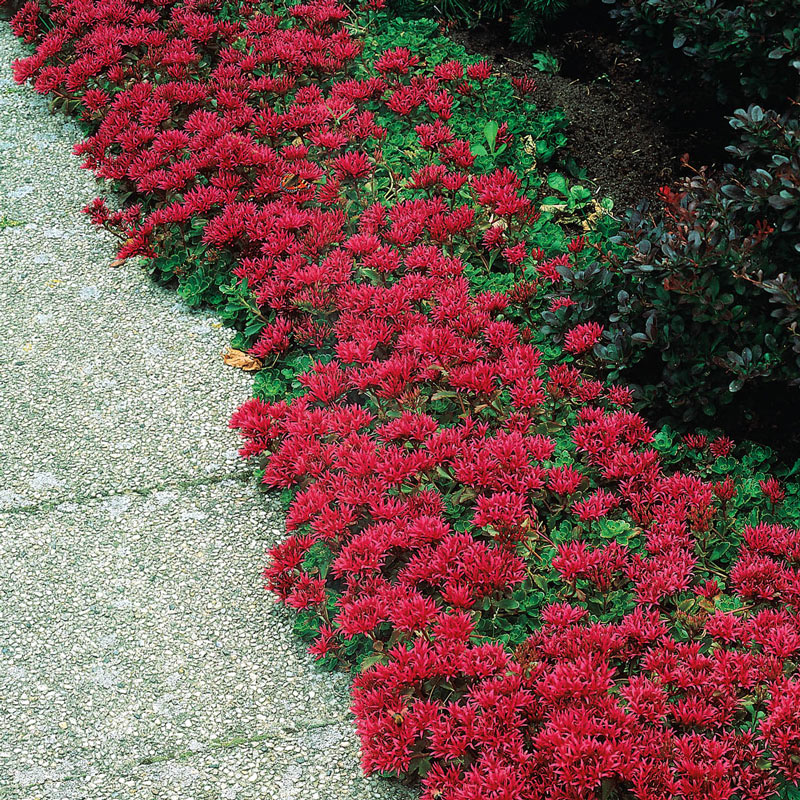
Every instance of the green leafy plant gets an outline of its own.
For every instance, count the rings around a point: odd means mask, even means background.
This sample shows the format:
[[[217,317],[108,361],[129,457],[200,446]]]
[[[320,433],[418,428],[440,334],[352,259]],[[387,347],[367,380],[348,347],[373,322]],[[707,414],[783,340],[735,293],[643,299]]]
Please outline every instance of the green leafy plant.
[[[736,111],[730,122],[739,138],[727,151],[738,159],[716,174],[703,167],[674,187],[661,188],[662,208],[649,212],[645,205],[628,212],[625,224],[608,249],[587,249],[561,269],[562,282],[553,295],[570,297],[571,305],[543,315],[545,330],[556,338],[579,322],[595,319],[605,326],[603,340],[594,347],[594,357],[616,376],[641,383],[644,398],[665,398],[679,414],[689,419],[701,410],[711,414],[747,384],[768,381],[800,385],[800,289],[797,268],[800,241],[800,122],[796,113],[780,115],[754,106]],[[550,174],[548,184],[559,186],[557,175]]]
[[[554,75],[558,73],[560,66],[558,59],[548,51],[544,52],[534,52],[531,56],[532,66],[537,70],[543,73]]]
[[[480,23],[507,22],[512,40],[524,44],[530,44],[536,40],[547,26],[570,8],[585,6],[585,0],[395,0],[393,6],[396,12],[404,16],[419,14],[440,18],[470,27]]]
[[[614,6],[611,12],[637,47],[648,55],[648,64],[687,86],[699,79],[715,90],[720,101],[733,104],[760,98],[782,108],[787,96],[796,96],[798,89],[798,71],[800,67],[800,20],[796,0],[750,0],[746,3],[729,0],[603,0]]]

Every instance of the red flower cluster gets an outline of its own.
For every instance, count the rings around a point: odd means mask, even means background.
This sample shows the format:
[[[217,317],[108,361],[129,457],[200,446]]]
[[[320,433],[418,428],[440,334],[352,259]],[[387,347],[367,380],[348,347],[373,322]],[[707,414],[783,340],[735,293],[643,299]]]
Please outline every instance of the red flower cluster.
[[[274,549],[266,575],[270,588],[314,625],[314,655],[347,663],[357,653],[362,670],[354,682],[354,705],[366,771],[420,773],[427,800],[577,800],[600,797],[766,800],[799,778],[800,533],[771,521],[734,530],[725,510],[737,487],[667,470],[653,446],[653,432],[630,408],[632,394],[563,359],[544,362],[528,331],[509,319],[511,307],[536,293],[536,283],[519,284],[509,293],[472,293],[464,258],[501,254],[511,269],[526,264],[537,280],[558,282],[571,253],[547,260],[526,234],[538,213],[510,169],[477,175],[469,142],[458,138],[448,121],[464,98],[479,97],[491,75],[488,64],[439,63],[432,69],[406,47],[389,50],[355,73],[362,47],[343,24],[349,12],[333,0],[314,0],[268,15],[245,3],[237,22],[222,21],[212,2],[70,0],[52,7],[50,32],[38,31],[38,5],[26,3],[13,22],[18,34],[38,41],[37,54],[17,64],[16,76],[71,102],[79,101],[96,132],[78,147],[88,167],[143,197],[142,206],[113,214],[100,203],[88,209],[98,223],[118,226],[126,241],[121,255],[177,253],[191,231],[201,236],[207,258],[229,264],[264,324],[252,352],[261,358],[301,345],[321,351],[295,400],[246,402],[231,421],[245,436],[244,454],[264,459],[264,483],[295,492],[286,523],[291,535]],[[403,175],[382,151],[386,116],[415,136],[421,158]],[[600,341],[604,330],[589,323],[569,332],[564,349],[579,357]],[[538,593],[517,648],[505,647],[502,637]],[[688,446],[717,458],[729,455],[733,443],[696,437]],[[721,538],[734,549],[733,568],[721,575],[711,553]],[[763,482],[771,514],[785,495],[777,482]],[[576,238],[568,250],[578,255],[586,241]]]

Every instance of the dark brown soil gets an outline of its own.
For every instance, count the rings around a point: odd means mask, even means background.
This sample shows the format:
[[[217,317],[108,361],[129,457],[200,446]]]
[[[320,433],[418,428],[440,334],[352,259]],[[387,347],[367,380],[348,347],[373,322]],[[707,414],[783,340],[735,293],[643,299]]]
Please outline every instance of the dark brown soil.
[[[663,87],[658,86],[648,74],[642,57],[623,48],[613,24],[602,20],[579,18],[580,27],[553,31],[537,48],[546,49],[558,58],[561,65],[557,76],[537,72],[531,65],[530,49],[510,42],[501,26],[479,28],[469,31],[456,31],[450,35],[469,51],[489,58],[499,70],[511,76],[528,74],[537,81],[536,102],[543,108],[562,107],[569,121],[567,150],[598,187],[600,195],[613,197],[617,209],[634,206],[641,200],[653,198],[658,188],[681,174],[681,157],[687,152],[692,164],[709,164],[721,161],[729,131],[722,110],[705,94],[683,99],[677,108]]]

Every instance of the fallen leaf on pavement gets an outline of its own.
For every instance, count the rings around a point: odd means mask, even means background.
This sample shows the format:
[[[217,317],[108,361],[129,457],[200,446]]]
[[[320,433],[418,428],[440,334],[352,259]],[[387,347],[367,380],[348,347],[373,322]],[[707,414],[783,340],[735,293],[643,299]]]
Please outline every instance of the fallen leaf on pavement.
[[[229,349],[221,354],[225,364],[234,367],[247,371],[256,371],[261,369],[263,365],[260,360],[240,350],[232,348],[227,348]]]

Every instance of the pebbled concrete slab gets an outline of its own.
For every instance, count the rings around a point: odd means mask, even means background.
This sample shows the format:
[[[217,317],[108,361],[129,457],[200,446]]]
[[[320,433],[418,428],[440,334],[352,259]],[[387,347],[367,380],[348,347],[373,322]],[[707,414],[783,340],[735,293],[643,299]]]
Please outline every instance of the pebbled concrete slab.
[[[349,725],[346,676],[317,673],[291,636],[292,616],[264,595],[258,570],[264,551],[280,534],[281,517],[243,480],[227,479],[203,485],[154,491],[146,496],[120,494],[84,503],[65,502],[50,511],[4,513],[0,523],[0,708],[14,709],[0,745],[0,788],[5,774],[15,790],[63,782],[68,788],[97,778],[97,797],[114,787],[125,798],[126,785],[139,795],[151,780],[155,788],[206,783],[222,797],[218,751],[225,751],[225,762],[238,764],[242,757],[227,752],[241,746],[259,751],[268,779],[252,766],[229,770],[230,787],[250,785],[250,797],[293,797],[278,787],[319,775],[318,797],[374,797],[365,793],[342,793],[359,786],[356,745]],[[325,776],[346,781],[326,795]]]
[[[80,132],[61,116],[46,116],[43,99],[10,83],[8,65],[25,50],[0,23],[0,309],[7,344],[0,355],[0,718],[0,799],[98,798],[393,800],[412,796],[398,784],[360,777],[356,742],[348,714],[348,678],[320,674],[291,633],[292,616],[273,602],[260,586],[264,552],[282,533],[282,518],[275,502],[257,490],[236,454],[237,437],[225,427],[230,413],[249,393],[249,376],[222,366],[219,354],[232,335],[212,315],[189,312],[131,265],[112,270],[113,244],[78,212],[99,190],[69,153]]]
[[[65,762],[51,770],[31,770],[18,775],[25,785],[19,794],[0,795],[18,800],[76,800],[84,798],[112,798],[116,800],[326,800],[373,800],[376,796],[397,798],[410,796],[407,791],[396,785],[391,793],[379,794],[388,785],[379,778],[354,779],[348,724],[312,726],[280,738],[266,736],[250,741],[223,741],[204,751],[178,753],[173,759],[132,766],[129,770],[112,773],[87,763]],[[313,759],[291,756],[298,752],[314,752]],[[332,786],[340,793],[332,793]]]
[[[0,261],[3,271],[0,306],[14,311],[4,324],[6,342],[0,357],[0,510],[95,496],[130,488],[225,474],[238,466],[234,440],[225,429],[226,420],[247,392],[249,376],[221,367],[220,355],[232,336],[211,314],[191,312],[170,292],[153,285],[132,262],[121,268],[109,268],[116,251],[113,237],[92,228],[80,209],[101,191],[89,173],[80,170],[70,148],[79,137],[77,128],[60,116],[49,116],[33,93],[0,85],[0,98],[8,101],[0,114],[0,140],[12,143],[0,151]],[[4,43],[4,64],[20,53]],[[33,133],[44,128],[49,138],[31,142]]]

